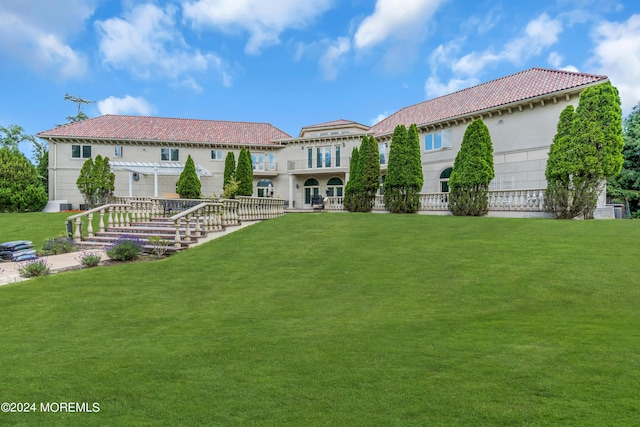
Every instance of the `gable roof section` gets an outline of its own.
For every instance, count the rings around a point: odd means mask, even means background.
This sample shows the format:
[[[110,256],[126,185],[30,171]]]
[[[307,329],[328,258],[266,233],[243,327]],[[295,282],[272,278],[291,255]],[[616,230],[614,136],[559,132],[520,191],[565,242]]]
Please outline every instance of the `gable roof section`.
[[[375,135],[384,135],[392,133],[396,126],[402,124],[408,126],[414,123],[418,125],[441,122],[445,120],[499,107],[583,86],[606,81],[608,77],[604,76],[540,68],[533,68],[518,73],[475,86],[404,108],[374,125],[370,130]]]
[[[49,139],[64,139],[115,140],[194,143],[214,143],[260,145],[276,144],[276,141],[290,138],[289,135],[268,123],[239,122],[136,116],[104,115],[98,117],[64,125],[37,134],[40,138]]]
[[[299,135],[300,138],[307,132],[311,131],[336,129],[341,128],[346,128],[353,127],[361,129],[364,132],[368,130],[369,126],[364,125],[357,122],[343,119],[335,120],[323,123],[305,126],[301,128]]]

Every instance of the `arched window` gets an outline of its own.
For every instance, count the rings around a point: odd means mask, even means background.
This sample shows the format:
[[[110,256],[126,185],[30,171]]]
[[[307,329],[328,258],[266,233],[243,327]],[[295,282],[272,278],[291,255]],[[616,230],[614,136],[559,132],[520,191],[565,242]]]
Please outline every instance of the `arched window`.
[[[450,167],[443,170],[440,175],[440,192],[444,193],[448,193],[449,191],[449,187],[448,183],[452,170],[451,166]]]
[[[343,197],[343,190],[344,186],[343,181],[339,178],[335,177],[328,180],[327,185],[327,195],[330,197]]]
[[[257,187],[258,193],[258,197],[269,197],[273,196],[274,189],[273,185],[271,181],[267,179],[262,179],[258,181]]]

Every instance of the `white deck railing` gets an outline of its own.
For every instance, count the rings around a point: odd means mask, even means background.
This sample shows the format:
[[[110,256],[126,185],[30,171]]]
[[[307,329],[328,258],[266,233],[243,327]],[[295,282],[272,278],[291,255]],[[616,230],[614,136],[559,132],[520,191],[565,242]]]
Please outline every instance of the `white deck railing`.
[[[497,190],[488,192],[488,203],[489,211],[514,211],[537,212],[544,212],[544,189],[528,189],[526,190]],[[420,206],[419,211],[448,211],[448,201],[449,193],[420,193]],[[327,203],[325,203],[325,209],[330,210],[344,210],[343,197],[328,197]],[[382,195],[376,196],[372,210],[377,211],[385,211],[384,200]]]

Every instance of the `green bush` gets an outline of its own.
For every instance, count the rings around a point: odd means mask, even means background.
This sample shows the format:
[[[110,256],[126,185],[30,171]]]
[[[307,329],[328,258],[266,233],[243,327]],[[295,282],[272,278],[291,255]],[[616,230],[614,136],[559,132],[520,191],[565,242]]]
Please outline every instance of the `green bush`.
[[[176,191],[180,196],[181,198],[190,199],[199,199],[201,196],[201,183],[197,175],[195,165],[190,155],[189,155],[185,164],[185,166],[180,176],[177,184]]]
[[[50,269],[51,267],[45,259],[41,258],[35,258],[35,259],[23,262],[18,265],[18,272],[21,277],[30,278],[49,275],[51,271]]]
[[[56,237],[47,239],[44,242],[42,247],[41,254],[46,255],[53,255],[67,253],[72,252],[76,250],[76,246],[72,239],[65,235],[61,235]]]
[[[153,236],[148,239],[148,243],[153,247],[153,252],[156,256],[158,258],[162,257],[166,252],[171,242],[158,236]]]
[[[97,266],[101,260],[101,255],[97,252],[92,252],[88,251],[81,254],[76,258],[78,262],[80,262],[83,267],[87,268],[91,268]]]
[[[129,261],[137,259],[143,251],[143,244],[141,240],[136,237],[124,235],[117,239],[106,251],[107,255],[114,261]]]
[[[46,206],[48,197],[45,190],[42,185],[35,167],[25,156],[16,149],[5,147],[0,147],[0,212],[39,212]]]

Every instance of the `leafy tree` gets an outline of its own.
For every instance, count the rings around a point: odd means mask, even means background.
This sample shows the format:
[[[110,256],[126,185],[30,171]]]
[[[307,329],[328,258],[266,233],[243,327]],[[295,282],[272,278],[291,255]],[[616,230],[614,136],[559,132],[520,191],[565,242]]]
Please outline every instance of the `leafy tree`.
[[[635,106],[630,114],[624,121],[624,127],[623,134],[624,142],[623,157],[624,159],[622,169],[618,176],[607,182],[607,188],[608,196],[615,202],[626,204],[626,210],[628,215],[635,218],[640,218],[640,103]]]
[[[234,177],[235,172],[236,168],[235,156],[233,151],[229,151],[225,159],[224,177],[223,182],[223,188],[227,186],[231,181]]]
[[[355,176],[350,176],[350,184],[353,179],[354,181],[350,187],[348,184],[349,192],[349,196],[344,208],[354,212],[370,212],[372,208],[380,182],[380,169],[378,145],[374,136],[363,136],[360,148],[358,152],[358,159],[355,166],[356,167]]]
[[[390,149],[388,169],[384,185],[384,201],[386,209],[393,213],[415,213],[420,207],[419,193],[424,182],[421,161],[419,134],[416,124],[412,124],[407,131],[405,125],[398,125],[394,130]]]
[[[355,195],[360,192],[361,182],[358,176],[359,170],[358,163],[359,165],[359,152],[358,147],[353,147],[350,163],[350,171],[349,180],[346,185],[343,203],[345,209],[352,212],[356,211],[356,202]]]
[[[598,195],[605,180],[615,177],[620,171],[623,161],[622,151],[624,144],[622,133],[622,120],[619,93],[615,87],[607,82],[585,89],[581,94],[578,106],[571,120],[570,131],[567,135],[568,122],[571,115],[566,108],[558,126],[558,134],[554,141],[557,147],[551,149],[547,163],[546,174],[549,188],[547,192],[549,199],[545,201],[545,208],[557,218],[573,218],[577,216],[592,218],[597,204]]]
[[[115,174],[111,171],[108,157],[103,157],[97,154],[95,161],[91,158],[87,159],[84,163],[77,179],[76,184],[86,203],[89,207],[93,207],[109,203],[115,187]]]
[[[18,150],[19,148],[19,144],[25,141],[33,143],[31,144],[36,144],[36,140],[34,136],[24,134],[24,130],[21,126],[17,125],[10,125],[7,127],[0,126],[0,132],[5,135],[0,135],[0,147],[7,147]]]
[[[252,196],[253,192],[253,167],[250,152],[246,148],[242,148],[239,154],[235,175],[236,180],[239,182],[238,195],[247,196]]]
[[[196,171],[195,165],[190,155],[189,155],[185,164],[185,166],[178,180],[176,190],[181,198],[190,199],[199,199],[201,196],[201,184]]]
[[[488,211],[488,190],[489,184],[494,177],[493,148],[489,130],[481,119],[476,119],[466,129],[460,149],[455,159],[453,169],[449,181],[450,192],[449,197],[449,208],[454,215],[477,216],[485,215]]]
[[[64,95],[64,100],[67,100],[77,104],[77,116],[69,116],[66,118],[69,123],[74,123],[80,121],[85,120],[89,118],[82,110],[81,108],[83,104],[91,104],[96,101],[91,101],[75,96],[69,95],[68,93]]]
[[[40,211],[47,205],[47,196],[38,177],[37,173],[33,164],[15,147],[3,146],[0,149],[0,212],[29,212]]]
[[[48,194],[48,186],[49,178],[48,180],[49,170],[48,171],[49,154],[47,144],[38,142],[34,138],[33,144],[34,146],[33,159],[35,163],[38,176],[44,188],[46,193]]]

